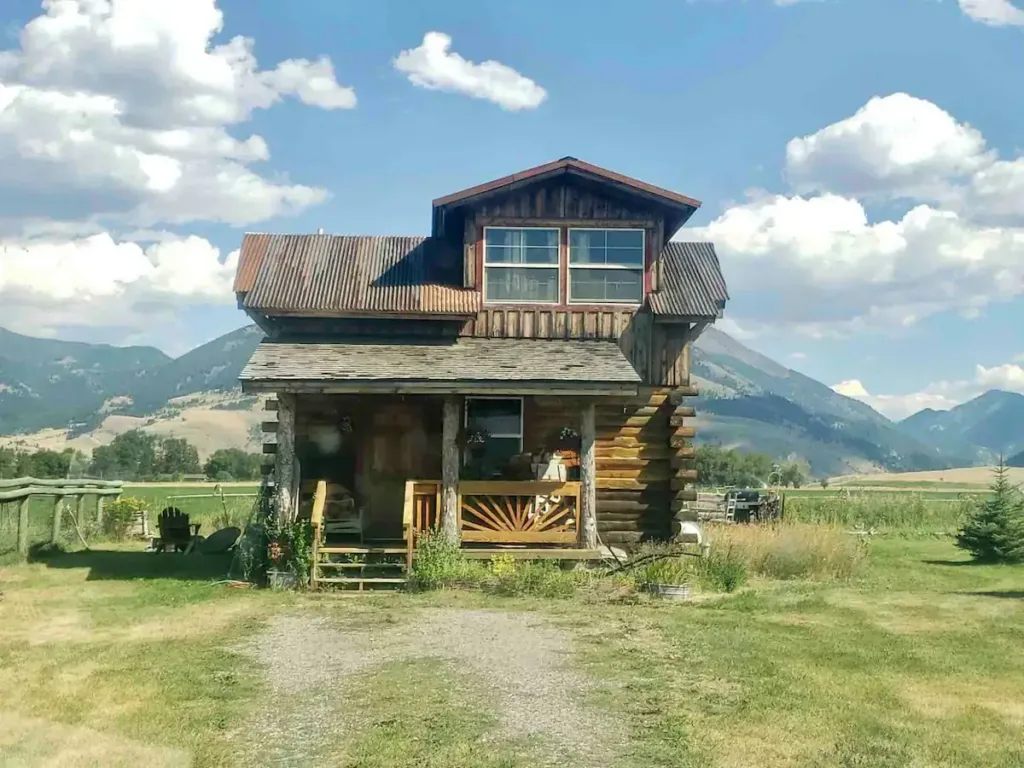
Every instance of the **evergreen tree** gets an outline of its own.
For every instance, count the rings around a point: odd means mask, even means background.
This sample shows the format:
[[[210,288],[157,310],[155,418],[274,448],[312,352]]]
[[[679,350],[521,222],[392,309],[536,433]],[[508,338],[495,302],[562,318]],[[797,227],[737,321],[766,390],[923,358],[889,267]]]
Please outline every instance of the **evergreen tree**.
[[[958,534],[956,544],[971,553],[976,561],[990,563],[1024,563],[1024,502],[1017,488],[1010,484],[1006,464],[1000,458],[1000,465],[994,470],[995,477],[991,487],[992,496],[983,503],[971,514]]]

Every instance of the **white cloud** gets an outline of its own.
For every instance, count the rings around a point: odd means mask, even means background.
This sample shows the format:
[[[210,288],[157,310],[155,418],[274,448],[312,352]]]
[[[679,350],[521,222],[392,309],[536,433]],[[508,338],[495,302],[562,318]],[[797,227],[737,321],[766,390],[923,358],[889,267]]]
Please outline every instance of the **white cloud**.
[[[939,312],[955,309],[967,312],[1024,294],[1024,231],[978,226],[950,212],[919,205],[899,220],[871,224],[860,202],[833,195],[806,198],[777,195],[761,197],[727,210],[708,225],[687,234],[715,241],[733,293],[752,297],[736,309],[740,317],[792,327],[817,338],[837,332],[890,327],[894,324],[910,325]]]
[[[681,236],[715,241],[735,300],[733,315],[750,333],[761,333],[780,326],[817,338],[910,325],[939,312],[956,311],[966,318],[977,317],[987,305],[1024,295],[1024,227],[1024,171],[1024,160],[1003,161],[987,148],[982,135],[928,102],[901,94],[872,100],[853,116],[787,145],[787,176],[805,195],[757,193],[730,207],[705,227],[682,231]],[[927,198],[901,216],[872,222],[861,198]]]
[[[794,352],[788,355],[789,358],[795,361],[801,361],[807,359],[807,354],[802,352]]]
[[[402,51],[394,60],[394,68],[406,74],[412,84],[429,89],[453,92],[490,101],[509,111],[537,108],[548,96],[544,88],[505,64],[490,60],[479,63],[468,61],[449,49],[453,40],[447,34],[433,31],[426,33],[419,47]]]
[[[832,389],[839,394],[852,398],[863,397],[867,397],[868,393],[862,382],[856,379],[841,382],[832,386]]]
[[[24,26],[16,48],[0,52],[0,304],[0,323],[31,335],[73,325],[104,327],[128,339],[144,328],[161,327],[177,307],[230,303],[235,254],[225,257],[207,240],[172,231],[189,222],[218,222],[238,226],[301,210],[324,200],[327,191],[265,175],[254,166],[271,157],[266,140],[244,129],[253,113],[290,98],[312,108],[335,110],[355,107],[355,91],[339,84],[330,59],[288,59],[267,70],[258,67],[253,40],[238,36],[214,43],[224,29],[224,19],[214,0],[42,0],[42,13]]]
[[[791,140],[786,149],[786,173],[797,192],[830,192],[855,196],[876,194],[934,200],[949,196],[951,183],[990,165],[994,158],[980,132],[968,125],[957,122],[952,116],[931,102],[902,93],[873,98],[853,115],[807,136]]]
[[[1024,26],[1024,10],[1016,6],[1009,0],[959,0],[959,6],[962,12],[974,20],[992,26]]]
[[[83,323],[133,328],[168,320],[175,312],[190,304],[230,304],[232,282],[239,255],[235,251],[222,260],[220,252],[206,240],[195,236],[162,240],[145,248],[134,242],[117,242],[107,233],[74,240],[40,240],[0,243],[0,325],[25,333],[53,335],[54,329]]]
[[[872,394],[860,380],[855,379],[844,381],[832,386],[833,391],[866,403],[892,420],[901,420],[923,409],[948,410],[993,389],[1015,392],[1024,394],[1024,367],[1010,363],[989,368],[977,364],[973,380],[942,381],[931,384],[920,391],[901,395],[891,394]]]
[[[256,135],[236,139],[228,130],[247,121],[255,109],[266,109],[289,95],[310,106],[327,109],[351,108],[356,104],[353,90],[338,84],[330,60],[289,59],[266,71],[258,68],[252,40],[238,36],[215,46],[212,39],[223,30],[223,17],[214,0],[180,0],[172,4],[139,0],[43,0],[44,13],[29,22],[21,32],[19,49],[0,52],[0,203],[9,233],[18,220],[34,217],[69,220],[91,219],[145,226],[203,220],[239,225],[302,209],[323,200],[325,191],[261,176],[249,166],[270,156],[265,140]]]

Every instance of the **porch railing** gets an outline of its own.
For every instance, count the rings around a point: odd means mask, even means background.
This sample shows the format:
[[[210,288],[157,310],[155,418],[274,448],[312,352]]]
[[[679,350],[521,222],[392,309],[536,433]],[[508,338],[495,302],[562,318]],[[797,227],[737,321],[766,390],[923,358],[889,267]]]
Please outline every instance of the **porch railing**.
[[[555,544],[570,545],[577,542],[580,523],[580,483],[553,481],[462,481],[458,487],[458,525],[463,542],[475,543]],[[435,481],[408,481],[406,485],[404,519],[408,541],[411,548],[416,534],[437,527],[440,516],[440,483]]]

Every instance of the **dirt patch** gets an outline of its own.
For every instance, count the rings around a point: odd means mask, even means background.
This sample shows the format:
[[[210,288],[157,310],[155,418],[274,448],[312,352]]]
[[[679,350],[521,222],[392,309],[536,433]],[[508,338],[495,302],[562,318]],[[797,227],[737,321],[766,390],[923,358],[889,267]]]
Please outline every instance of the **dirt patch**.
[[[281,708],[269,717],[265,713],[245,730],[251,744],[260,741],[259,755],[270,764],[288,764],[287,751],[296,754],[314,744],[344,739],[355,722],[351,713],[333,711],[326,697],[314,693],[328,682],[335,691],[343,691],[345,678],[390,662],[436,659],[450,663],[454,672],[470,678],[494,708],[500,724],[493,738],[504,739],[538,738],[550,748],[538,764],[608,765],[614,748],[625,743],[625,734],[620,725],[583,706],[579,700],[593,684],[569,668],[570,636],[535,614],[494,611],[445,609],[427,611],[407,623],[374,630],[339,630],[326,619],[314,617],[279,617],[242,650],[265,666],[272,690],[279,696],[306,696],[301,705]],[[268,755],[267,744],[280,751]]]
[[[44,720],[0,713],[0,751],[3,755],[3,765],[20,766],[36,766],[43,768],[134,768],[141,765],[151,768],[188,768],[193,764],[190,755],[184,751],[155,747],[88,728],[68,726]]]

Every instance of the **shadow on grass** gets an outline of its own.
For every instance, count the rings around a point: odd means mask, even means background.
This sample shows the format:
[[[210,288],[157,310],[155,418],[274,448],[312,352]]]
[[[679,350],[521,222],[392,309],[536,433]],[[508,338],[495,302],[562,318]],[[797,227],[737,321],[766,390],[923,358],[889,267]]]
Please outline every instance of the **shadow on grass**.
[[[961,592],[957,594],[973,596],[980,596],[998,598],[1009,599],[1024,600],[1024,591],[1018,590],[995,590],[993,591],[981,591]]]
[[[62,569],[90,569],[86,580],[119,580],[158,579],[207,581],[225,579],[232,561],[233,553],[215,555],[166,553],[161,554],[98,549],[68,552],[39,547],[30,552],[29,561],[44,564],[47,568]]]
[[[923,564],[928,565],[956,567],[971,567],[984,565],[986,564],[973,560],[933,560],[927,559],[921,561]]]

